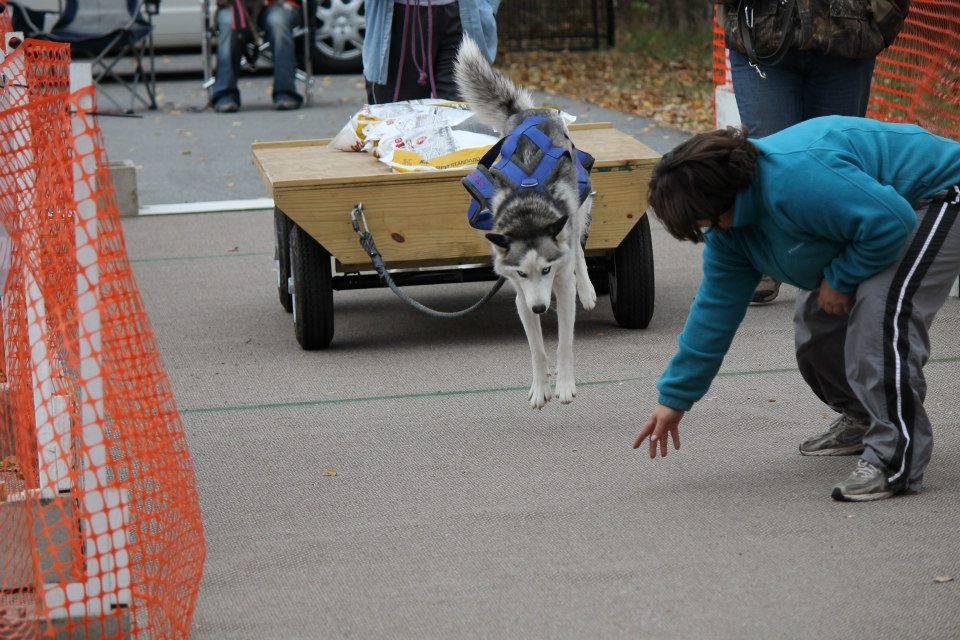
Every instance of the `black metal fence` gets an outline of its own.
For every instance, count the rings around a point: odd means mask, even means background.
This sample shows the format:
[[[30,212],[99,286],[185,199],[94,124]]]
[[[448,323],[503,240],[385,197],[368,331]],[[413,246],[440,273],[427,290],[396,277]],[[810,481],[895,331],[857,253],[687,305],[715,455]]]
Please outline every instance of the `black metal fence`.
[[[497,14],[498,32],[498,49],[502,51],[534,49],[596,49],[604,45],[613,47],[615,35],[616,0],[502,0]]]

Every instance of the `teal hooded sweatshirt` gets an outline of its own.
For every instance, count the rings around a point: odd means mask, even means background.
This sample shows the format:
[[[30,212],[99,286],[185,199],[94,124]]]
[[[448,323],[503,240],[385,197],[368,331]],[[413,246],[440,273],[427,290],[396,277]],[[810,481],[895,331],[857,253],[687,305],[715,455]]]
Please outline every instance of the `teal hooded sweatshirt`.
[[[960,183],[960,143],[932,134],[917,126],[838,116],[830,116],[809,120],[762,139],[750,139],[759,150],[757,172],[751,184],[737,193],[732,227],[707,231],[702,257],[703,275],[674,356],[658,382],[660,404],[686,411],[707,392],[743,318],[762,273],[805,290],[817,290],[824,279],[837,291],[852,295],[860,283],[895,262],[917,222],[914,204],[944,189]]]

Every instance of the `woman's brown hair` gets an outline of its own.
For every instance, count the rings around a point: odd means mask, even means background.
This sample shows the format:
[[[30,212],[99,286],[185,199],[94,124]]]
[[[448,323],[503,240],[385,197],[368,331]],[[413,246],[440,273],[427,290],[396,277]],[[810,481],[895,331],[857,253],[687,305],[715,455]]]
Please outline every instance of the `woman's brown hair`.
[[[680,240],[689,240],[695,243],[704,241],[703,231],[697,221],[708,220],[715,229],[721,215],[733,207],[737,191],[748,186],[756,173],[756,161],[759,151],[747,138],[748,129],[728,128],[695,135],[664,155],[654,168],[649,185],[649,203],[655,214],[671,235]]]

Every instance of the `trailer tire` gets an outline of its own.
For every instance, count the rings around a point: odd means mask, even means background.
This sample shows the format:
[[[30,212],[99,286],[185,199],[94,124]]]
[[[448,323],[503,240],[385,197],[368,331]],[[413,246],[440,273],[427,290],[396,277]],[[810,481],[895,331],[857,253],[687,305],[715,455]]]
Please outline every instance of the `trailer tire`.
[[[277,272],[277,285],[280,303],[286,312],[292,313],[292,298],[289,292],[290,260],[289,239],[292,222],[280,209],[275,207],[274,214],[275,268]]]
[[[654,268],[651,231],[648,217],[644,214],[617,248],[613,250],[608,275],[610,300],[615,319],[620,326],[631,329],[644,328],[648,326],[654,312]]]
[[[289,239],[290,253],[290,265],[293,282],[292,304],[296,339],[303,350],[315,350],[324,349],[330,345],[334,334],[333,300],[331,256],[317,241],[297,225],[292,223]]]

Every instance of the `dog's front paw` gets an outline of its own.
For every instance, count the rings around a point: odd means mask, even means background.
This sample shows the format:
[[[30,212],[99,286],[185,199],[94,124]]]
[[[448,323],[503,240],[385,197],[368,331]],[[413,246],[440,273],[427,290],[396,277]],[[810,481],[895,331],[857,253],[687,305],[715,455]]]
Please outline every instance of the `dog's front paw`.
[[[577,294],[582,306],[586,310],[591,310],[596,306],[597,296],[593,285],[588,278],[583,278],[581,282],[578,281]]]
[[[552,397],[549,381],[545,379],[538,381],[534,381],[530,389],[528,396],[530,406],[534,409],[542,409]]]
[[[593,289],[593,284],[590,284],[585,287],[587,291],[581,291],[576,294],[580,299],[580,303],[588,312],[596,306],[597,306],[597,292]]]
[[[571,403],[576,395],[576,385],[573,377],[559,376],[556,385],[555,396],[563,404],[567,404]]]

